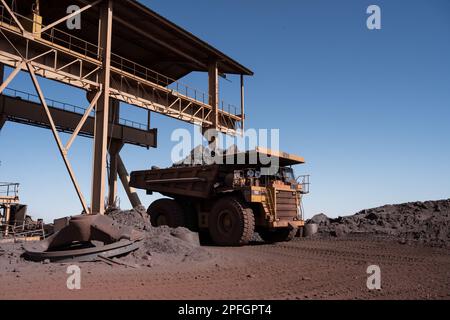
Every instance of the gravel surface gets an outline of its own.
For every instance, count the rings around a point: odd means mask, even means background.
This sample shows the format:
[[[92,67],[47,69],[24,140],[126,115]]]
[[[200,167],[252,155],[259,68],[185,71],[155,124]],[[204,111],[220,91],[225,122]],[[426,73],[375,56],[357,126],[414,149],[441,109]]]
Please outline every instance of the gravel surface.
[[[212,299],[450,299],[450,251],[448,244],[450,200],[411,203],[364,210],[352,216],[334,219],[321,215],[314,216],[310,221],[319,224],[319,235],[309,238],[298,238],[288,243],[266,244],[257,241],[251,245],[237,248],[203,247],[198,244],[197,234],[183,228],[153,228],[149,223],[144,210],[119,211],[111,212],[110,216],[117,221],[142,231],[146,234],[140,249],[117,260],[119,264],[108,264],[103,262],[78,264],[82,271],[82,290],[67,290],[67,264],[42,262],[38,263],[25,261],[21,256],[23,252],[20,243],[0,244],[0,299],[187,299],[191,300]],[[380,266],[382,277],[382,290],[367,290],[367,267],[374,264]]]

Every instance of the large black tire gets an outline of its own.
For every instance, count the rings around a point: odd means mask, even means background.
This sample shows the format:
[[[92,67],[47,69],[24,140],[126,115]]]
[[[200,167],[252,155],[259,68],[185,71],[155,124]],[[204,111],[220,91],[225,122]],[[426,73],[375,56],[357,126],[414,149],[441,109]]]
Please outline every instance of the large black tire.
[[[212,240],[215,244],[223,246],[241,246],[247,244],[253,237],[255,226],[255,221],[253,211],[249,208],[245,208],[239,200],[233,197],[219,199],[212,209],[208,220],[209,232]]]
[[[296,234],[298,229],[296,228],[283,228],[281,229],[268,230],[266,229],[258,232],[262,239],[266,242],[270,243],[283,242],[287,242],[293,240]]]
[[[185,226],[185,220],[184,213],[182,208],[175,200],[169,199],[158,199],[152,203],[149,207],[147,211],[150,217],[151,224],[155,227],[166,225],[172,228],[183,227]]]

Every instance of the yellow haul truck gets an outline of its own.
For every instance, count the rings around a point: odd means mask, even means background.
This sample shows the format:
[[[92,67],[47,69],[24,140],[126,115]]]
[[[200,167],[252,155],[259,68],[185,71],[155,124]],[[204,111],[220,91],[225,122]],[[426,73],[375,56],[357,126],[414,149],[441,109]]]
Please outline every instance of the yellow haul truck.
[[[295,177],[292,166],[304,163],[304,158],[257,147],[257,150],[223,156],[222,164],[180,166],[164,169],[156,169],[131,172],[130,187],[146,190],[148,195],[157,192],[171,199],[157,199],[149,206],[148,211],[153,226],[167,225],[171,227],[186,227],[209,237],[216,245],[233,246],[248,244],[256,230],[265,241],[272,242],[289,241],[294,237],[298,229],[304,226],[302,207],[302,196],[309,192],[309,176]]]

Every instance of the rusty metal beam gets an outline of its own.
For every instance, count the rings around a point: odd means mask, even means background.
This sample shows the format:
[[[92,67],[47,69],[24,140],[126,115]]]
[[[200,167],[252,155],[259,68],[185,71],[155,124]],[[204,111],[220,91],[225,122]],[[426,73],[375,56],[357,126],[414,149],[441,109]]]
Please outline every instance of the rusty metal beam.
[[[118,166],[118,156],[120,151],[124,145],[122,141],[114,139],[110,143],[109,153],[110,157],[109,172],[109,185],[108,206],[113,207],[116,201],[117,195],[117,188]]]
[[[5,222],[6,226],[5,233],[4,232],[5,237],[8,236],[9,231],[10,217],[10,208],[11,208],[9,204],[5,204],[4,206],[5,210]]]
[[[240,102],[242,122],[242,129],[241,127],[242,133],[241,132],[242,136],[244,134],[245,126],[245,94],[244,79],[244,75],[241,74],[240,77],[240,89],[241,87],[240,94],[241,99]]]
[[[116,139],[110,139],[108,144],[109,160],[109,174],[108,179],[109,185],[108,192],[108,206],[113,208],[116,203],[117,195],[117,179],[118,175],[117,170],[117,156],[122,148],[124,144],[122,140]],[[119,123],[120,115],[120,101],[114,99],[110,99],[110,106],[111,110],[110,115],[110,122],[112,125],[112,127]]]
[[[10,83],[16,76],[21,70],[24,66],[25,63],[24,62],[20,62],[17,66],[9,75],[5,81],[3,82],[2,83],[0,87],[0,95],[3,91]],[[3,66],[2,64],[2,68],[4,68]],[[2,75],[2,79],[3,81],[3,77]],[[2,73],[3,75],[3,72]]]
[[[136,191],[134,188],[130,187],[129,182],[130,184],[130,177],[122,160],[120,156],[120,154],[117,155],[117,159],[118,171],[119,177],[126,192],[129,200],[133,208],[135,208],[142,205],[142,204]]]
[[[110,97],[116,98],[133,105],[191,123],[207,127],[212,127],[210,114],[211,107],[208,103],[208,93],[204,97],[206,101],[196,100],[181,93],[157,84],[149,80],[129,73],[116,67],[111,67],[111,84]],[[29,58],[33,60],[32,64],[35,68],[36,74],[48,78],[88,90],[99,90],[100,86],[98,79],[99,75],[97,70],[101,67],[101,61],[96,61],[88,57],[83,57],[76,53],[64,51],[61,47],[51,44],[42,39],[38,39],[32,42],[27,40],[19,49]],[[14,68],[23,58],[5,46],[6,42],[0,42],[0,62]],[[218,129],[223,132],[232,134],[236,127],[234,123],[240,122],[241,118],[218,109],[219,117],[229,119],[229,121],[219,121]],[[49,54],[52,50],[45,51],[45,55],[36,49],[37,42],[41,42],[48,48],[54,47],[54,58]],[[181,110],[172,108],[168,111],[168,107],[176,98],[180,98]],[[71,63],[70,69],[60,70],[61,66],[66,66]],[[188,103],[192,103],[190,107],[184,110]],[[92,75],[89,79],[85,78],[87,74]],[[81,60],[79,64],[73,62]]]
[[[209,104],[212,108],[212,125],[214,129],[217,129],[219,124],[218,120],[219,112],[219,75],[218,64],[217,60],[211,60],[209,63],[208,81],[209,81],[208,89],[209,91]]]
[[[6,123],[7,119],[6,115],[2,114],[0,114],[0,131],[1,131],[5,123]],[[4,73],[5,66],[2,64],[0,64],[0,84],[3,85]]]
[[[31,101],[26,98],[27,92],[19,92],[16,97],[4,92],[0,97],[0,118],[3,117],[8,121],[38,127],[38,128],[51,129],[51,127],[44,110],[39,102],[33,100],[38,97],[33,95]],[[144,125],[138,128],[118,123],[113,126],[110,120],[109,127],[108,139],[115,139],[122,140],[125,144],[129,144],[147,148],[153,148],[157,147],[157,129],[146,130]],[[69,109],[76,106],[68,105],[68,109],[63,109],[51,106],[53,101],[47,98],[47,102],[54,122],[58,131],[70,134],[74,132],[80,121],[83,115],[74,111]],[[90,115],[78,135],[83,137],[90,138],[94,137],[95,118]],[[59,102],[55,101],[56,105]]]
[[[102,71],[99,79],[102,87],[102,94],[97,104],[94,143],[93,175],[92,184],[91,213],[96,214],[104,214],[105,210],[105,191],[106,169],[107,147],[109,112],[110,84],[111,60],[112,19],[113,17],[113,4],[112,0],[108,0],[101,4],[99,24],[100,24],[99,33],[99,47],[103,48],[102,53]]]
[[[0,132],[7,120],[7,117],[3,115],[0,115]]]
[[[94,98],[91,102],[89,106],[86,110],[82,118],[74,131],[71,136],[65,147],[66,151],[68,151],[73,143],[75,139],[78,135],[80,131],[83,127],[85,123],[96,104],[102,92],[98,91]]]
[[[48,120],[50,123],[53,135],[57,144],[59,150],[69,174],[83,208],[85,212],[89,212],[89,210],[83,195],[74,174],[73,170],[69,161],[67,157],[67,152],[64,147],[62,143],[58,133],[51,114],[40,86],[32,66],[27,62],[27,67],[29,71],[33,84],[39,97],[39,99],[46,112]]]

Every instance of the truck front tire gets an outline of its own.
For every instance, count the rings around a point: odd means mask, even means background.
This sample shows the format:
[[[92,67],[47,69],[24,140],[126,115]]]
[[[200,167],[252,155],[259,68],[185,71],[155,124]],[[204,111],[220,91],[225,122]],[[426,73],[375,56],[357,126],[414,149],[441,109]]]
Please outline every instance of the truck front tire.
[[[151,224],[155,227],[166,225],[172,228],[183,227],[185,226],[185,220],[184,213],[182,208],[175,200],[169,199],[158,199],[152,203],[149,207],[147,211],[150,217]]]
[[[243,204],[236,198],[232,197],[227,197],[218,200],[216,204],[213,207],[209,216],[208,222],[210,235],[213,242],[218,245],[227,246],[241,246],[247,244],[252,239],[255,228],[255,220],[253,212],[251,208],[245,208]]]

